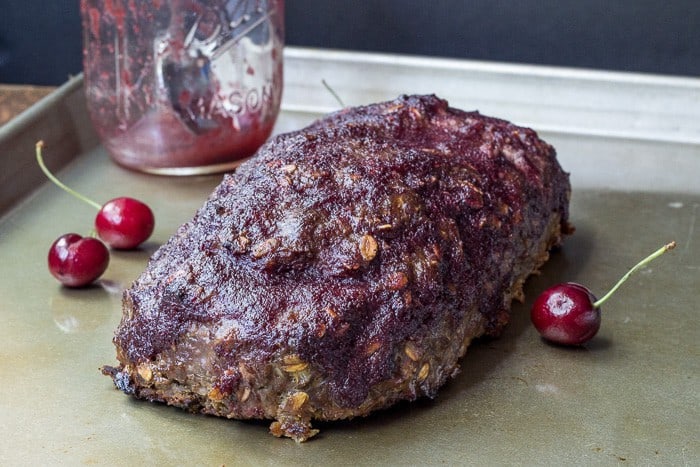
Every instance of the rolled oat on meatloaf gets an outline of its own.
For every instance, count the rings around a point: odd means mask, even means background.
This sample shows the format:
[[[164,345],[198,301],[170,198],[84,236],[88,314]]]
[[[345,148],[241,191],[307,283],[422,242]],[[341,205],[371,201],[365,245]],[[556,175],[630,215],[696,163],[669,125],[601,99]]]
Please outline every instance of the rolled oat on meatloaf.
[[[232,418],[272,420],[270,433],[303,441],[316,434],[311,420],[334,420],[362,416],[401,400],[435,396],[439,387],[458,371],[458,362],[474,337],[498,334],[507,323],[512,299],[523,299],[522,283],[546,261],[549,251],[568,231],[569,180],[556,160],[554,149],[532,131],[498,119],[450,108],[445,100],[430,96],[404,96],[392,101],[341,110],[301,130],[272,138],[255,156],[223,180],[196,215],[153,255],[145,271],[123,295],[123,317],[114,337],[119,365],[103,369],[125,393],[198,412]]]

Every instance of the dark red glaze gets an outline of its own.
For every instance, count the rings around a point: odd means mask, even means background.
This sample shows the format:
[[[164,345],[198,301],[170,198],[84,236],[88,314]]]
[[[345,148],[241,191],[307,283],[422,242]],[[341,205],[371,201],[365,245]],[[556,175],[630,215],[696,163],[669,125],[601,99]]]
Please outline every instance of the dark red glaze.
[[[576,283],[561,283],[550,288],[541,293],[534,303],[531,310],[531,319],[538,332],[547,340],[558,344],[575,346],[586,343],[596,335],[600,327],[601,321],[601,311],[593,305],[597,299],[588,288]]]
[[[48,254],[48,268],[52,275],[67,287],[81,287],[92,283],[103,274],[109,263],[109,253],[105,245],[98,239],[91,237],[83,237],[74,233],[70,233],[60,236],[52,245]]]
[[[184,335],[199,324],[211,324],[212,334],[205,338],[218,341],[214,373],[233,372],[220,388],[235,385],[241,361],[259,367],[285,353],[294,352],[325,376],[324,387],[338,406],[358,406],[375,383],[389,379],[396,370],[396,351],[407,340],[419,343],[431,337],[437,323],[455,327],[467,313],[481,313],[487,318],[486,334],[497,334],[507,322],[510,299],[505,303],[505,291],[514,286],[514,270],[522,266],[528,273],[539,262],[537,246],[555,212],[565,225],[568,215],[569,178],[558,165],[553,148],[538,138],[535,132],[504,121],[454,109],[434,96],[405,96],[393,101],[337,112],[300,131],[272,138],[251,160],[226,177],[199,212],[153,255],[146,271],[124,295],[124,316],[115,336],[120,362],[131,364],[146,361],[171,348]],[[231,329],[225,333],[212,330],[225,325]],[[430,388],[425,395],[433,396],[437,388]]]
[[[152,210],[142,202],[129,197],[119,197],[109,201],[102,206],[95,219],[95,227],[100,238],[111,247],[117,249],[134,249],[148,239],[154,230],[155,222]]]

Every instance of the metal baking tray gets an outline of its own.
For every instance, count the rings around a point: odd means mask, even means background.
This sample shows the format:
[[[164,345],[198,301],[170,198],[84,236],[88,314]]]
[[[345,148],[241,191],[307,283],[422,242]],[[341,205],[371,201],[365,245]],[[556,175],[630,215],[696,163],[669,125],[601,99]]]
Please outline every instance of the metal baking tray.
[[[691,465],[700,462],[700,328],[697,309],[700,262],[700,80],[695,79],[415,57],[290,48],[285,51],[286,72],[283,108],[276,132],[296,129],[339,105],[320,83],[324,78],[349,106],[393,98],[402,93],[436,93],[458,108],[473,109],[532,127],[555,146],[574,187],[570,217],[578,230],[526,286],[527,302],[513,305],[513,319],[502,337],[473,343],[462,362],[460,374],[442,389],[436,399],[402,404],[362,419],[320,425],[321,435],[302,445],[267,434],[268,423],[235,421],[190,414],[171,407],[137,401],[120,393],[97,369],[116,360],[111,338],[120,317],[120,293],[143,269],[149,256],[198,208],[222,176],[171,178],[131,173],[110,162],[88,120],[79,76],[0,129],[0,407],[0,465],[166,465],[501,464]],[[46,253],[55,236],[71,231],[88,234],[95,213],[44,181],[34,161],[34,142],[46,140],[45,159],[66,183],[100,201],[125,194],[146,200],[156,211],[157,225],[153,238],[138,252],[116,252],[100,285],[83,290],[62,289],[46,271]],[[583,349],[567,349],[544,344],[528,321],[529,305],[540,290],[558,281],[579,281],[601,294],[636,261],[673,238],[679,247],[637,274],[604,307],[601,333]]]

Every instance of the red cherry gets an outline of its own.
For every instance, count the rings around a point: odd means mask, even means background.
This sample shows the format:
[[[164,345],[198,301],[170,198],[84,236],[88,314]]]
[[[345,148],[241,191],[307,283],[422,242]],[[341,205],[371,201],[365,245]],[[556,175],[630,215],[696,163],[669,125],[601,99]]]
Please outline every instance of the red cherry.
[[[566,283],[556,285],[546,290],[536,299],[531,311],[531,319],[535,327],[544,338],[552,342],[565,345],[580,345],[591,339],[598,332],[601,322],[601,310],[593,305],[597,298],[585,287],[576,283]]]
[[[91,237],[83,237],[74,233],[69,233],[61,236],[53,242],[48,254],[48,267],[52,275],[67,287],[80,287],[90,284],[104,273],[109,263],[109,253],[105,245],[98,239]]]
[[[633,267],[599,300],[585,286],[575,283],[565,283],[556,285],[544,291],[535,301],[531,310],[531,321],[543,338],[555,343],[574,346],[586,343],[596,335],[600,327],[601,321],[601,311],[600,306],[611,297],[616,290],[636,271],[667,251],[675,248],[676,243],[672,241],[648,256]]]
[[[147,205],[133,198],[125,197],[116,198],[101,205],[65,185],[50,172],[44,163],[42,155],[43,141],[38,141],[36,145],[36,159],[41,169],[47,177],[60,188],[98,210],[95,220],[95,226],[98,236],[111,247],[118,249],[134,249],[149,238],[153,231],[155,223],[153,213]]]
[[[128,197],[119,197],[109,201],[102,206],[95,219],[95,225],[98,236],[110,246],[117,249],[131,249],[135,248],[149,238],[154,229],[155,222],[153,213],[149,207],[141,201]]]

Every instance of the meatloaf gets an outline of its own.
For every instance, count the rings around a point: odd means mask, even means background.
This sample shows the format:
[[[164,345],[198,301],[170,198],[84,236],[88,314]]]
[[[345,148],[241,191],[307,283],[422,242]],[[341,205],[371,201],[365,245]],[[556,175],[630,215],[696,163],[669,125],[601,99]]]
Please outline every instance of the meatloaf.
[[[473,338],[498,334],[507,323],[512,299],[523,299],[523,282],[547,260],[549,251],[568,231],[569,180],[555,158],[555,150],[530,129],[479,114],[451,108],[445,100],[429,95],[400,97],[392,101],[340,110],[301,130],[274,137],[234,173],[226,176],[190,222],[185,223],[152,257],[145,271],[123,294],[123,316],[114,337],[119,365],[102,369],[124,393],[202,413],[238,419],[271,419],[270,433],[303,441],[316,434],[312,420],[335,420],[363,416],[401,400],[435,396],[438,388],[457,372],[459,362]]]

